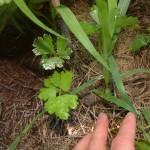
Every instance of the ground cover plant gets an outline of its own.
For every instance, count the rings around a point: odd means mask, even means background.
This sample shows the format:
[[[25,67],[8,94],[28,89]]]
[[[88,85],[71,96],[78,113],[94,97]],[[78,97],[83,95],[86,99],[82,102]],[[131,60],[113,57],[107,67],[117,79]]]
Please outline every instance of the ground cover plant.
[[[113,2],[109,1],[100,1],[96,0],[96,5],[92,8],[91,15],[93,19],[94,19],[96,23],[92,25],[91,29],[88,33],[84,32],[85,25],[89,30],[91,26],[88,22],[84,22],[79,23],[71,11],[65,6],[57,6],[56,9],[62,17],[65,22],[68,26],[70,30],[75,36],[97,61],[99,61],[103,66],[103,76],[105,83],[105,89],[101,91],[97,89],[93,89],[89,91],[95,93],[102,98],[109,102],[112,102],[125,109],[134,112],[137,116],[141,116],[141,114],[135,107],[132,103],[132,101],[129,97],[125,90],[122,79],[121,80],[122,76],[133,74],[139,72],[150,72],[149,70],[141,69],[134,70],[120,74],[117,68],[115,60],[113,56],[113,49],[119,33],[122,27],[134,26],[139,23],[137,19],[132,17],[124,17],[128,8],[130,1],[126,1],[120,0],[118,5],[117,1]],[[75,96],[64,93],[69,90],[72,78],[71,72],[70,74],[70,80],[66,80],[62,81],[63,89],[60,84],[57,83],[61,83],[61,76],[63,80],[63,74],[67,73],[67,71],[59,73],[55,72],[49,79],[45,79],[45,83],[46,88],[42,88],[38,98],[45,100],[49,99],[45,104],[45,108],[31,123],[22,133],[12,145],[7,149],[15,149],[16,145],[27,130],[32,127],[32,124],[44,114],[48,111],[51,114],[55,113],[59,117],[62,119],[67,119],[68,115],[65,112],[69,110],[69,106],[72,108],[77,108],[77,102],[76,104],[77,97]],[[143,127],[140,122],[138,124],[140,128],[145,135],[147,139],[148,143],[142,142],[136,142],[136,144],[139,149],[143,149],[143,147],[149,148],[149,146],[150,138],[149,140],[150,135],[146,132],[144,127]],[[27,14],[33,21],[46,30],[55,35],[60,37],[65,40],[61,35],[50,29],[46,26],[42,24],[31,14]],[[98,42],[97,46],[97,50],[89,39],[87,34],[91,34],[96,31],[100,33]],[[111,92],[110,85],[111,75],[114,82],[120,94],[122,100],[115,97]],[[57,99],[61,104],[65,105],[61,107],[63,112],[58,112],[58,104],[56,104],[56,107],[49,108],[47,103],[51,103],[49,97],[53,97],[55,101]],[[48,55],[50,54],[51,46],[46,52],[46,48],[42,49],[40,48],[46,45],[40,43],[38,46],[39,48],[34,54]],[[74,94],[88,86],[92,83],[97,81],[96,79],[86,83],[81,86],[79,90],[77,88],[75,92],[70,93]],[[147,128],[149,128],[149,116],[150,112],[145,109],[143,109],[142,113],[146,119],[148,124]],[[67,50],[66,41],[65,44],[65,48],[61,49],[63,51],[64,56],[70,56],[71,52]],[[73,100],[72,104],[66,105],[61,101],[68,101],[68,96]],[[19,2],[15,1],[18,6],[22,8],[21,5],[22,3],[24,6],[23,0]],[[58,55],[52,51],[52,54],[60,59],[63,55]],[[68,81],[69,86],[65,85],[66,89],[64,91],[64,81],[66,82]],[[54,62],[54,68],[58,67],[58,62]],[[56,96],[56,91],[57,87],[59,92],[57,92],[58,96]],[[51,44],[49,45],[53,46],[52,40],[50,40]],[[27,8],[23,12],[28,12]],[[146,44],[141,45],[145,46]],[[64,116],[61,115],[64,113]],[[62,67],[62,60],[61,65]],[[60,79],[60,81],[57,80]]]

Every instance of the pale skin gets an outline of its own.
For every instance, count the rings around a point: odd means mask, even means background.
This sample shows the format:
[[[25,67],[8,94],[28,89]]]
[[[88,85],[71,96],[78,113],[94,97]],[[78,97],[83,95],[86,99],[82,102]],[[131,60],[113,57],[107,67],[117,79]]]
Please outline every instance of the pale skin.
[[[96,123],[94,131],[85,136],[75,147],[73,150],[107,150],[106,145],[107,145],[108,127],[108,119],[106,114],[102,113],[98,118],[97,122]],[[136,118],[134,114],[130,112],[131,113],[128,113],[124,119],[116,136],[112,141],[110,150],[135,150],[134,146],[136,127]]]

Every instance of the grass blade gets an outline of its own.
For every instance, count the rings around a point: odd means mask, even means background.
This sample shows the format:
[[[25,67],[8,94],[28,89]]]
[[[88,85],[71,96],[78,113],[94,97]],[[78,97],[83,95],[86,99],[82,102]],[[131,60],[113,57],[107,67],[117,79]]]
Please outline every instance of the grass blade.
[[[118,5],[119,13],[118,19],[119,18],[126,15],[127,10],[129,6],[131,0],[120,0]],[[111,42],[108,52],[108,56],[112,54],[112,51],[116,42],[118,38],[118,36],[121,30],[121,28],[116,28]]]
[[[98,90],[93,90],[93,92],[94,92],[102,98],[109,102],[115,103],[117,105],[127,110],[136,114],[136,112],[134,108],[130,105],[124,101],[117,98],[109,94],[105,94],[101,92]]]
[[[138,120],[138,127],[141,129],[148,141],[150,144],[150,135],[146,133],[146,132],[144,128]]]
[[[76,18],[69,8],[65,7],[67,6],[65,6],[60,5],[62,6],[56,7],[56,8],[59,13],[62,17],[65,22],[71,31],[81,43],[89,52],[92,56],[96,58],[101,64],[109,70],[110,70],[106,62],[103,58],[96,50],[86,34],[83,30],[81,26]]]
[[[144,117],[146,120],[149,126],[150,124],[150,112],[145,108],[142,109],[142,115],[143,113]]]
[[[107,52],[111,42],[111,35],[109,31],[109,20],[108,7],[107,2],[104,0],[96,0],[96,3],[98,8],[98,12],[100,24],[101,29],[102,33],[102,40],[103,50],[105,57],[107,54]]]
[[[103,78],[97,77],[93,79],[88,81],[87,82],[83,84],[79,87],[72,91],[71,90],[71,94],[76,94],[83,90],[84,89],[88,87],[94,83],[95,83],[99,80]]]
[[[31,20],[36,24],[45,30],[59,37],[65,38],[63,37],[59,34],[54,31],[50,28],[44,24],[33,14],[24,1],[25,0],[13,0],[15,3],[27,17]]]
[[[108,52],[108,55],[109,57],[112,53],[112,49],[113,50],[116,42],[118,38],[118,36],[121,30],[121,28],[117,28],[117,30],[116,28],[113,36],[112,39]]]
[[[119,72],[114,58],[112,57],[114,56],[111,56],[108,58],[109,64],[113,78],[117,88],[121,96],[126,103],[132,107],[132,110],[133,108],[135,113],[136,111],[130,99],[125,90],[123,83],[121,79],[121,76]]]
[[[121,75],[122,77],[134,74],[139,73],[150,73],[150,69],[138,68],[139,69],[130,70],[126,72],[121,73]]]
[[[15,140],[7,149],[8,150],[15,150],[17,145],[18,144],[20,140],[24,135],[33,125],[37,120],[43,116],[46,112],[44,109],[43,111],[34,118],[29,125],[28,124],[25,128],[21,133]]]
[[[120,9],[119,17],[124,16],[125,16],[125,15],[127,11],[131,0],[120,0],[118,5],[119,11]]]
[[[137,150],[150,150],[150,144],[147,142],[135,142],[135,146],[139,149]]]
[[[115,29],[115,25],[116,21],[115,16],[117,16],[118,11],[117,6],[117,0],[111,1],[113,0],[108,0],[108,10],[109,18],[109,22],[108,26],[111,34],[111,38],[113,36]]]

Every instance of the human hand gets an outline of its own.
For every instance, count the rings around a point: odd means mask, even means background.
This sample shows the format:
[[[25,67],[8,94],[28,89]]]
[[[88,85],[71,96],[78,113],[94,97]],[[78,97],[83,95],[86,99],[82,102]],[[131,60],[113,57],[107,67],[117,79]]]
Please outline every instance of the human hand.
[[[74,150],[106,150],[108,130],[108,120],[107,115],[102,113],[99,117],[96,123],[95,128],[93,132],[87,135],[75,146]],[[122,123],[119,131],[115,138],[113,139],[110,150],[134,150],[135,131],[136,129],[136,118],[134,114],[130,112],[130,113],[127,114]]]

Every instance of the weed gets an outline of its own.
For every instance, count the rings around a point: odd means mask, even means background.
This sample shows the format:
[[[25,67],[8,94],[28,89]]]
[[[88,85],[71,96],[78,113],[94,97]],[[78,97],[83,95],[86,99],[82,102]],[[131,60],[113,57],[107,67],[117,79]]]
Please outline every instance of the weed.
[[[45,88],[40,89],[39,98],[45,101],[46,101],[45,105],[44,107],[46,111],[48,111],[49,114],[51,114],[55,113],[59,118],[64,120],[68,119],[69,116],[68,111],[69,113],[69,108],[76,109],[78,104],[77,101],[78,97],[76,95],[70,94],[65,94],[64,92],[70,91],[69,90],[71,86],[72,81],[72,77],[73,75],[71,71],[68,71],[59,73],[55,71],[53,75],[50,77],[44,80],[44,82]],[[58,96],[56,95],[58,94]],[[58,90],[58,93],[57,92]]]
[[[131,51],[134,52],[138,52],[142,47],[149,46],[150,44],[150,32],[148,28],[147,30],[149,31],[149,34],[147,36],[144,34],[139,34],[133,41],[133,43]]]
[[[38,38],[34,40],[33,44],[34,48],[33,51],[36,56],[42,55],[41,60],[42,65],[45,70],[51,70],[56,68],[54,67],[62,68],[64,63],[64,60],[66,60],[70,59],[70,54],[71,56],[72,51],[69,47],[68,49],[68,41],[64,38],[57,38],[56,42],[55,44],[51,36],[47,34],[44,34],[43,39],[42,37],[38,37]],[[56,46],[56,51],[55,49]]]
[[[119,34],[122,28],[132,26],[136,26],[139,22],[137,18],[129,17],[125,16],[131,0],[121,0],[117,4],[117,0],[111,1],[113,0],[104,1],[106,0],[96,0],[96,5],[92,9],[90,14],[96,23],[92,24],[85,22],[78,22],[78,21],[70,9],[65,6],[61,5],[56,7],[57,12],[59,13],[71,31],[80,42],[96,60],[100,62],[103,66],[103,75],[105,82],[105,87],[104,91],[99,91],[98,89],[94,89],[90,92],[94,92],[101,97],[107,101],[112,102],[125,109],[132,112],[136,115],[141,114],[135,109],[134,105],[125,90],[123,82],[121,77],[123,76],[140,72],[150,72],[150,70],[142,69],[142,68],[131,71],[121,74],[119,73],[116,62],[113,56],[113,50]],[[39,98],[46,101],[42,115],[38,117],[41,117],[45,112],[49,112],[51,114],[55,113],[59,117],[62,119],[67,119],[69,115],[68,112],[70,108],[75,109],[77,106],[77,98],[74,94],[83,89],[91,83],[91,81],[85,84],[79,89],[75,89],[75,93],[66,94],[70,88],[71,83],[72,79],[72,73],[68,71],[69,72],[62,72],[60,73],[56,72],[49,78],[44,80],[45,87],[41,89],[39,94]],[[54,43],[49,35],[43,35],[45,36],[34,41],[34,53],[38,55],[48,55],[50,54],[54,57],[61,58],[60,62],[55,59],[47,58],[46,57],[47,61],[43,61],[43,67],[46,69],[53,69],[58,66],[58,62],[59,62],[62,67],[64,56],[70,56],[70,52],[64,52],[64,47],[67,47],[62,44],[57,44],[61,41],[58,40],[55,45],[57,45],[55,51],[53,44]],[[13,0],[16,4],[32,21],[50,33],[59,37],[63,38],[59,40],[65,39],[61,35],[57,33],[53,30],[42,23],[31,11],[23,0]],[[109,88],[109,84],[111,79],[111,76],[120,94],[121,99],[114,97]],[[97,50],[89,39],[87,35],[91,35],[94,31],[99,33],[99,38],[97,42],[98,48]],[[146,133],[146,132],[142,125],[139,122],[139,126],[143,132],[149,143],[150,141],[150,135]],[[16,145],[19,141],[20,138],[24,135],[27,130],[24,131],[16,140],[12,145]],[[149,120],[147,117],[150,113],[147,111],[143,111],[142,113],[147,120],[149,125]],[[138,48],[145,45],[142,38],[142,44],[137,46]],[[141,143],[137,142],[136,146],[141,147]],[[86,28],[90,29],[86,32],[84,31],[88,29]],[[53,60],[53,68],[51,64]],[[10,147],[7,149],[11,149],[11,145]],[[145,146],[144,142],[143,147]],[[58,49],[58,45],[60,46]],[[38,120],[38,118],[35,119]]]

